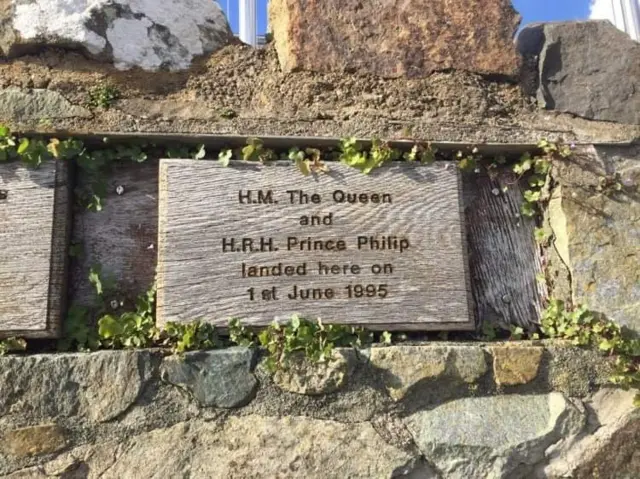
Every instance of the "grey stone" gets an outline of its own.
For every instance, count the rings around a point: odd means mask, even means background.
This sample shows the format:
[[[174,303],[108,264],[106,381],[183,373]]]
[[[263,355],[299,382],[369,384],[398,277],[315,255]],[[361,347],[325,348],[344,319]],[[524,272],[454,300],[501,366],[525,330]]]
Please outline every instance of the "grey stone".
[[[343,387],[347,379],[348,374],[350,357],[355,355],[354,351],[344,350],[335,352],[329,360],[315,363],[308,361],[303,354],[297,355],[292,358],[286,369],[278,369],[273,376],[274,383],[283,390],[304,395],[316,395],[333,393]]]
[[[548,379],[552,390],[561,392],[570,397],[587,397],[593,390],[610,384],[609,378],[614,374],[614,358],[603,356],[601,352],[590,348],[576,348],[569,343],[563,344],[555,340],[553,344],[549,344],[546,348],[550,358],[547,368]]]
[[[632,124],[640,124],[640,44],[634,41],[607,21],[575,22],[536,24],[525,27],[519,36],[517,42],[519,51],[524,55],[538,57],[538,83],[537,98],[541,107],[569,113],[590,119]]]
[[[254,365],[255,351],[249,348],[238,347],[221,350],[187,353],[183,356],[174,356],[164,359],[162,366],[162,378],[167,382],[185,389],[201,404],[206,407],[236,408],[245,405],[252,399],[258,384],[257,380],[252,372]]]
[[[454,354],[454,366],[457,376],[463,381],[470,384],[474,383],[487,373],[488,369],[484,350],[476,346],[453,346],[452,350]]]
[[[444,477],[451,478],[489,477],[494,478],[503,477],[514,478],[525,477],[536,463],[544,458],[545,450],[552,444],[571,434],[575,434],[583,428],[585,418],[560,392],[551,394],[526,396],[516,395],[459,399],[439,406],[432,410],[419,412],[407,418],[406,422],[420,450],[429,461],[434,464]]]
[[[637,257],[640,234],[640,203],[637,199],[640,192],[640,147],[586,147],[577,150],[571,158],[556,162],[552,172],[555,184],[548,210],[549,221],[553,232],[553,240],[550,247],[555,249],[570,272],[571,288],[571,298],[575,304],[586,304],[592,311],[603,314],[612,320],[640,333],[640,270]],[[598,188],[601,178],[615,174],[619,175],[619,181],[624,187],[622,191],[600,192]],[[555,289],[551,294],[555,297],[562,297],[562,293],[556,294]]]
[[[72,104],[59,93],[54,91],[43,89],[23,90],[13,87],[0,90],[0,121],[21,122],[32,120],[71,118],[90,118],[92,115],[89,110],[80,106]]]
[[[152,364],[149,351],[105,351],[97,353],[85,354],[39,355],[23,357],[0,357],[0,416],[25,416],[33,420],[51,418],[76,416],[96,422],[104,422],[115,418],[127,410],[138,398],[151,374]]]
[[[590,413],[590,427],[593,433],[578,435],[549,448],[546,453],[549,459],[548,463],[538,468],[535,475],[540,478],[555,477],[590,478],[596,477],[600,479],[632,479],[640,476],[640,409],[634,406],[633,399],[637,391],[632,390],[626,391],[618,389],[602,389],[595,394],[585,403]]]
[[[210,0],[186,0],[178,2],[162,2],[118,0],[88,2],[80,0],[22,0],[0,10],[0,22],[3,28],[0,37],[0,51],[8,56],[16,56],[46,45],[62,46],[81,50],[97,59],[113,62],[117,68],[124,69],[139,67],[146,70],[165,68],[173,70],[188,68],[194,57],[214,51],[231,42],[234,36],[218,3]]]
[[[259,478],[292,477],[329,479],[358,478],[388,478],[410,473],[418,463],[414,456],[384,442],[369,423],[350,424],[299,417],[274,418],[251,415],[240,417],[231,417],[223,424],[203,422],[181,423],[169,428],[156,430],[121,441],[112,441],[96,445],[90,449],[79,448],[38,469],[52,475],[83,466],[92,473],[87,477],[144,479],[153,477],[174,478],[184,477],[205,478]]]

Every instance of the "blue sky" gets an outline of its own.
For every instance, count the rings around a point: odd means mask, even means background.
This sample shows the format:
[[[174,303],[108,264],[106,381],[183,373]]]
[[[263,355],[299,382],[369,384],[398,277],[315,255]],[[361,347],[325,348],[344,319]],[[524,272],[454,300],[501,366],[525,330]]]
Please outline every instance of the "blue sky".
[[[512,0],[515,7],[523,17],[522,25],[533,22],[586,19],[589,15],[590,0]],[[235,33],[238,29],[238,0],[218,0],[218,2],[226,12],[228,2],[229,8],[228,18]],[[266,18],[267,0],[258,0],[258,33],[265,33],[267,23]]]

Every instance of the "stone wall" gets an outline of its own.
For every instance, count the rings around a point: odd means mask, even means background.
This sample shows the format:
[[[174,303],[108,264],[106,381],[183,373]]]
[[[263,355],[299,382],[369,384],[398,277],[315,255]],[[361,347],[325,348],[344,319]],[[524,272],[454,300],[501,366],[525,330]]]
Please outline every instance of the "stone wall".
[[[256,352],[242,348],[187,354],[181,358],[154,351],[107,352],[0,358],[0,476],[9,478],[72,477],[273,477],[372,478],[409,477],[422,478],[521,477],[632,478],[638,473],[639,412],[632,405],[633,392],[604,388],[611,366],[595,352],[583,351],[561,343],[515,344],[455,344],[413,345],[337,351],[328,363],[314,366],[299,358],[287,372],[266,373]]]
[[[540,252],[531,236],[533,225],[515,220],[520,190],[501,196],[490,178],[475,177],[464,180],[470,234],[485,238],[508,232],[504,244],[471,242],[478,321],[503,320],[520,304],[526,303],[522,323],[534,324],[542,299],[531,285],[538,267],[547,272],[547,295],[589,305],[630,330],[640,331],[638,247],[640,48],[607,23],[593,22],[528,26],[513,44],[518,18],[507,0],[486,0],[480,9],[465,2],[407,0],[399,12],[389,11],[388,2],[313,1],[305,12],[298,0],[271,1],[274,42],[259,51],[235,43],[215,2],[189,0],[161,9],[152,2],[95,2],[93,9],[56,0],[0,1],[0,122],[25,135],[80,136],[89,141],[122,137],[212,144],[237,143],[247,136],[296,137],[283,142],[324,140],[326,145],[343,136],[433,142],[451,150],[478,146],[489,154],[522,152],[543,137],[577,144],[575,158],[554,165],[552,197],[544,222],[553,239]],[[259,352],[241,348],[170,356],[159,350],[14,355],[0,358],[0,476],[12,478],[275,477],[449,478],[520,477],[631,478],[640,475],[640,418],[631,403],[634,393],[608,386],[612,362],[598,353],[555,342],[453,343],[443,341],[339,351],[329,362],[313,366],[300,359],[291,369],[271,375],[262,365]],[[101,214],[75,210],[73,238],[86,244],[87,259],[72,265],[70,291],[73,300],[88,300],[86,273],[92,260],[109,266],[132,295],[147,288],[153,278],[157,224],[157,162],[116,167],[109,172],[107,206]],[[598,191],[600,178],[617,174],[626,194],[607,196]],[[515,295],[499,290],[518,268],[526,269]],[[118,94],[101,106],[89,101],[97,89],[108,87]],[[509,221],[484,204],[500,204],[500,211],[513,212]],[[137,35],[139,42],[123,42],[122,31]],[[321,15],[323,27],[312,29],[312,15]],[[60,24],[61,8],[76,8]],[[395,32],[388,31],[398,17],[404,19]],[[533,255],[509,256],[524,249]],[[444,28],[443,16],[456,28]],[[492,268],[482,267],[492,254]]]

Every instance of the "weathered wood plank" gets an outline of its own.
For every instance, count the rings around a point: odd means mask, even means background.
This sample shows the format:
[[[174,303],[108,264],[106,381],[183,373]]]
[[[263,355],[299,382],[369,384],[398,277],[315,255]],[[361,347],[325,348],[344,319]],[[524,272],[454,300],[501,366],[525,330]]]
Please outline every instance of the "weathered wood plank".
[[[67,256],[67,246],[69,235],[70,216],[68,167],[64,162],[48,162],[35,170],[27,169],[17,163],[1,164],[0,170],[0,337],[21,336],[29,338],[46,337],[55,337],[59,334],[62,315],[66,304]]]
[[[238,163],[229,168],[221,168],[216,163],[185,160],[162,160],[160,166],[157,317],[159,325],[171,321],[185,322],[200,319],[224,326],[230,317],[241,317],[247,324],[264,325],[276,318],[286,318],[295,313],[339,323],[365,325],[370,328],[432,330],[473,328],[459,174],[452,164],[442,162],[429,167],[401,164],[382,168],[367,176],[342,165],[331,165],[331,174],[303,178],[290,163],[261,167],[254,164]],[[251,278],[251,267],[276,267],[292,267],[291,275],[276,276],[273,269]],[[315,300],[288,296],[308,288],[316,292]],[[313,226],[301,224],[307,214],[322,217],[322,224]],[[356,193],[359,204],[339,202],[343,195]],[[336,266],[336,274],[321,273],[320,264]],[[374,265],[385,265],[386,273],[373,274]],[[363,298],[355,285],[369,286]],[[332,241],[319,246],[315,240]],[[252,238],[252,246],[242,238]],[[305,196],[292,190],[304,190]]]
[[[155,278],[158,205],[158,160],[151,160],[142,164],[125,163],[114,165],[106,180],[107,184],[107,193],[102,212],[92,212],[80,207],[74,215],[73,242],[81,246],[82,256],[74,260],[71,269],[71,293],[73,301],[88,305],[95,303],[95,292],[88,280],[89,269],[95,265],[100,265],[105,279],[113,278],[115,291],[109,291],[115,300],[124,301],[129,307],[139,294],[149,289]],[[78,182],[82,185],[85,179],[80,171]],[[118,185],[124,189],[121,195],[117,194]]]
[[[512,174],[503,174],[502,182],[492,180],[486,175],[470,174],[464,176],[464,198],[469,247],[471,280],[478,320],[510,325],[531,326],[539,317],[544,289],[535,276],[542,271],[541,254],[534,238],[535,221],[520,217],[520,207],[523,201],[522,192]],[[507,192],[501,191],[504,184],[509,184]]]

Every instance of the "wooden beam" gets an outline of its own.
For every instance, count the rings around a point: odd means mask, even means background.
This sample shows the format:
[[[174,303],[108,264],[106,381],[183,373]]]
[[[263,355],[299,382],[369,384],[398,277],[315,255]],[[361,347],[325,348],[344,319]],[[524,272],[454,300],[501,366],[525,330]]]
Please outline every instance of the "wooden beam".
[[[30,338],[49,338],[59,336],[66,301],[67,253],[70,219],[70,202],[68,170],[66,162],[45,162],[39,169],[28,169],[18,163],[0,163],[0,338],[15,336]]]
[[[500,178],[491,179],[485,174],[466,174],[463,179],[465,210],[469,247],[471,279],[475,301],[477,316],[482,321],[490,321],[496,324],[530,327],[538,320],[546,292],[544,285],[535,276],[542,272],[541,255],[534,233],[536,226],[534,219],[523,217],[520,213],[523,197],[522,189],[515,176],[507,171],[503,171]],[[503,192],[503,185],[508,185],[508,189]]]

